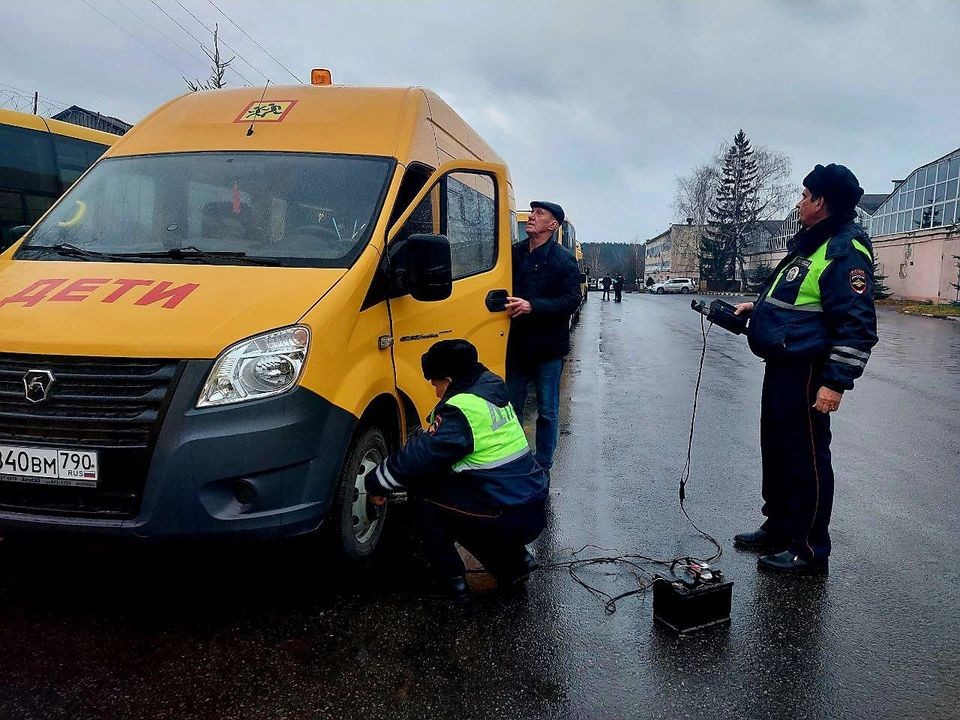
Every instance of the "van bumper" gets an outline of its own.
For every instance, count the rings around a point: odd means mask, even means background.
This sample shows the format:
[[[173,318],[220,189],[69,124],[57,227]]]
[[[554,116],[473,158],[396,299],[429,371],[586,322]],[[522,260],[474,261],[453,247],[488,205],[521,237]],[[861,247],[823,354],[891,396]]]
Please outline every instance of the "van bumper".
[[[211,361],[186,361],[168,405],[153,446],[137,512],[134,517],[116,518],[58,508],[54,513],[38,509],[0,508],[0,535],[43,533],[91,534],[134,538],[233,537],[269,538],[301,534],[317,528],[327,514],[349,442],[358,419],[303,387],[280,397],[216,408],[195,409],[196,399],[211,367]]]

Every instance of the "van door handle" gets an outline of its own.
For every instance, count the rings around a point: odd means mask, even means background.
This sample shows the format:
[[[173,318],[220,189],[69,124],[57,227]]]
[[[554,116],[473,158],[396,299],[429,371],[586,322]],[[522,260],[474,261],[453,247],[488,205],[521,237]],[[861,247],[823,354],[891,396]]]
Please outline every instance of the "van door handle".
[[[506,302],[508,295],[508,291],[505,289],[497,289],[489,291],[485,299],[486,308],[491,312],[501,312],[505,311]]]

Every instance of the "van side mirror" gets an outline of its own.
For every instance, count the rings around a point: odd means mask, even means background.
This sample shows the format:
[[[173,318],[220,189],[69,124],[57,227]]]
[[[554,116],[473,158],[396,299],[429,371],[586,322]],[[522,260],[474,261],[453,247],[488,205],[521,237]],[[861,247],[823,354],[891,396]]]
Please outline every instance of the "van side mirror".
[[[7,238],[0,237],[0,252],[4,252],[17,242],[24,236],[31,226],[27,225],[13,226],[9,231],[9,234]]]
[[[409,293],[417,301],[438,301],[448,298],[452,292],[452,266],[449,240],[444,235],[424,234],[414,234],[402,240],[392,243],[390,247],[390,260],[392,273],[393,297]]]

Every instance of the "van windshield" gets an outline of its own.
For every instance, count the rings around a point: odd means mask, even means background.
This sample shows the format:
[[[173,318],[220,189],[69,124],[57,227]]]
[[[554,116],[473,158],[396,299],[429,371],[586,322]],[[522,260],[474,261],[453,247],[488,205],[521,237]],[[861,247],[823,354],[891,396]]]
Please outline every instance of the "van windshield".
[[[184,262],[184,258],[222,263],[265,264],[304,267],[348,267],[367,243],[378,215],[393,162],[385,158],[294,153],[214,152],[154,155],[106,159],[90,171],[35,228],[18,251],[17,258],[64,260],[49,249],[70,248],[70,257],[159,262]]]

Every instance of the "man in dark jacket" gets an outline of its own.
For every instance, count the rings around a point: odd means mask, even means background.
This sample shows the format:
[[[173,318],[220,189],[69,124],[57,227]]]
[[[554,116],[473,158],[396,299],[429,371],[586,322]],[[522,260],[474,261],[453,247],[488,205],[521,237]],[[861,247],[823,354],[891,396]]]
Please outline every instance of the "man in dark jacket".
[[[531,203],[531,214],[526,226],[527,238],[513,246],[513,296],[507,298],[506,310],[512,319],[507,354],[507,384],[514,409],[522,424],[528,386],[533,381],[537,392],[538,412],[536,435],[536,460],[549,474],[559,433],[559,388],[564,359],[569,351],[569,319],[581,303],[580,272],[574,256],[557,242],[552,241],[553,234],[564,220],[564,211],[558,204],[537,201]]]
[[[802,230],[788,243],[788,251],[760,292],[757,302],[737,305],[737,313],[749,313],[748,340],[752,351],[766,361],[761,404],[762,491],[766,520],[758,530],[735,535],[736,545],[773,552],[758,559],[761,569],[798,573],[826,572],[831,547],[828,529],[832,508],[834,484],[830,450],[830,414],[839,408],[844,392],[852,389],[878,339],[873,295],[873,249],[865,230],[856,221],[856,207],[863,193],[855,176],[844,165],[818,165],[804,180],[803,196],[797,205]]]
[[[613,282],[613,286],[615,297],[614,301],[619,304],[622,300],[622,294],[624,283],[624,279],[622,274],[617,274]]]
[[[610,290],[612,286],[613,282],[612,278],[609,276],[604,276],[601,281],[601,285],[603,292],[601,299],[604,300],[610,300]]]
[[[424,375],[434,386],[440,402],[427,419],[430,427],[407,440],[406,444],[365,476],[365,486],[374,504],[382,504],[382,497],[408,488],[417,511],[426,554],[441,594],[456,598],[465,597],[468,591],[462,561],[454,545],[457,541],[472,553],[503,587],[513,587],[523,582],[537,564],[525,547],[544,530],[547,474],[537,465],[511,405],[504,382],[479,363],[476,347],[464,340],[444,340],[435,344],[421,357]]]

